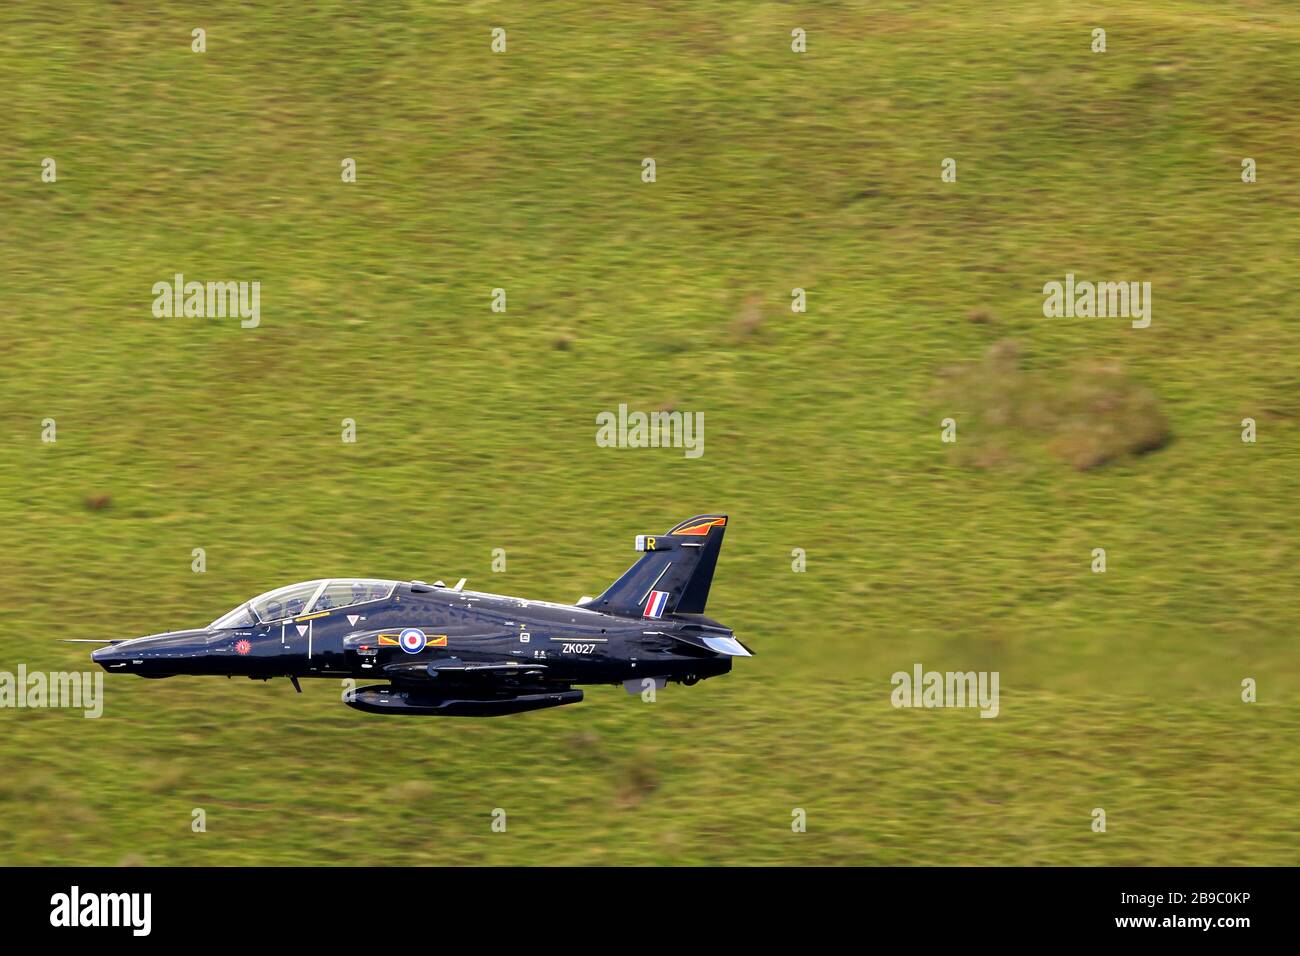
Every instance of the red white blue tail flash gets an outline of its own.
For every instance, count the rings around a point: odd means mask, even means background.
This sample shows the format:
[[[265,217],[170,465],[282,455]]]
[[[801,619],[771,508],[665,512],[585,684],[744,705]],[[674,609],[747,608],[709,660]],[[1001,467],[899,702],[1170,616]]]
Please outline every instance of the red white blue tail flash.
[[[651,590],[647,600],[644,615],[647,618],[661,618],[665,608],[668,596],[668,592]]]

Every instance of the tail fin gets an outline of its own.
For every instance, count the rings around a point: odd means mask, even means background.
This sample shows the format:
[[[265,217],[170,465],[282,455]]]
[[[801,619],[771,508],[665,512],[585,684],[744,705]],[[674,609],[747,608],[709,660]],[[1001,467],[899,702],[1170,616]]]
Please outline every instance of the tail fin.
[[[594,610],[623,615],[656,618],[675,613],[703,613],[727,523],[727,516],[714,514],[694,517],[675,526],[663,535],[637,535],[637,549],[645,554],[601,595],[583,605]]]

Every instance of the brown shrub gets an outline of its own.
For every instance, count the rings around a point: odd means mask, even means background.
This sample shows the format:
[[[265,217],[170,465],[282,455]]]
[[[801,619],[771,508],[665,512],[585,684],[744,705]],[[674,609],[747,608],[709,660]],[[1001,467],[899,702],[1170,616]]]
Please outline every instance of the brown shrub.
[[[638,805],[651,793],[659,787],[660,775],[653,753],[643,748],[623,767],[615,803],[622,808],[628,808]]]
[[[1055,457],[1080,470],[1093,469],[1125,455],[1140,455],[1163,447],[1171,438],[1170,426],[1156,396],[1113,363],[1084,362],[1049,371],[1028,371],[1022,368],[1019,345],[1004,339],[992,345],[982,361],[945,371],[945,381],[937,393],[944,414],[958,421],[958,460],[971,467],[988,468],[1011,460],[1010,450],[1017,445],[1038,443]]]
[[[764,318],[761,296],[753,295],[746,299],[732,324],[732,334],[738,341],[746,339],[760,331]]]

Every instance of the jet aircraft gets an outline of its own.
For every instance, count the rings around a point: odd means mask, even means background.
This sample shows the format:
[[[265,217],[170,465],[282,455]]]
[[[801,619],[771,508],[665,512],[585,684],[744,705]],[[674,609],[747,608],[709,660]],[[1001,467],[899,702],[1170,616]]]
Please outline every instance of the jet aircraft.
[[[642,556],[602,594],[567,605],[471,591],[463,578],[456,585],[359,578],[326,578],[275,589],[236,607],[206,627],[122,640],[102,640],[91,658],[109,672],[159,678],[183,675],[245,676],[254,680],[287,677],[301,694],[300,678],[377,679],[388,683],[347,689],[343,700],[358,710],[382,714],[450,716],[495,716],[576,703],[584,698],[578,684],[621,684],[633,694],[677,682],[689,685],[730,671],[733,658],[752,656],[729,628],[703,615],[727,523],[727,515],[709,514],[685,520],[662,535],[637,535],[636,548]]]

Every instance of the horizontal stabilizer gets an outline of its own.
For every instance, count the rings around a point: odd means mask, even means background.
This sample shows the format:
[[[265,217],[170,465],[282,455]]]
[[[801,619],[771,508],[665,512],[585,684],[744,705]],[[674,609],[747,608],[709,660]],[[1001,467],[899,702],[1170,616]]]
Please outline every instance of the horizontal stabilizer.
[[[703,641],[709,648],[717,653],[729,656],[735,656],[748,657],[752,656],[751,652],[733,637],[720,637],[704,636]]]
[[[667,634],[670,638],[681,643],[717,654],[732,657],[752,657],[753,653],[731,634],[720,629],[718,633],[678,632]]]

